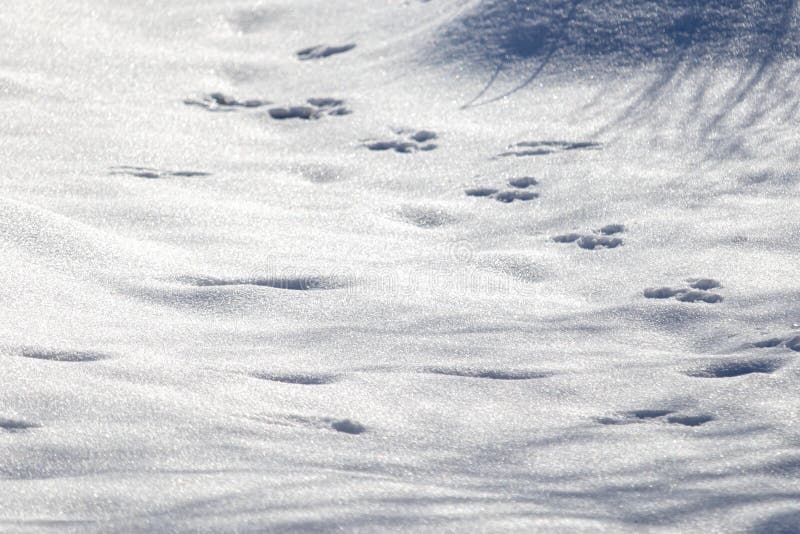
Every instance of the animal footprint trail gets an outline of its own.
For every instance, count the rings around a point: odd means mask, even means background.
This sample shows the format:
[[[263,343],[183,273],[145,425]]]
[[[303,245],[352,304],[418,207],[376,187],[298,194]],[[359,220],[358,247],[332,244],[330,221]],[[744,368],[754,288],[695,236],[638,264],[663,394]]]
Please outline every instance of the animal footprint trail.
[[[109,169],[109,175],[123,175],[151,179],[157,179],[171,177],[201,177],[210,176],[210,173],[198,171],[179,170],[175,171],[161,170],[149,167],[131,166],[114,166]]]
[[[784,343],[785,340],[781,338],[770,338],[762,341],[754,342],[752,345],[757,348],[773,348],[779,346]]]
[[[271,104],[271,102],[266,100],[257,99],[239,100],[235,98],[219,92],[215,92],[196,99],[185,99],[184,104],[191,106],[197,106],[213,112],[228,112],[236,110],[238,108],[259,108]]]
[[[722,287],[719,281],[712,279],[702,278],[700,279],[693,279],[687,280],[690,284],[691,288],[699,290],[709,290],[718,288]]]
[[[496,156],[497,158],[510,157],[525,157],[540,156],[578,150],[598,150],[602,149],[601,143],[589,142],[546,141],[523,141],[507,147],[506,151],[501,153]]]
[[[796,352],[800,352],[800,335],[792,337],[784,338],[772,338],[752,343],[751,346],[757,348],[770,348],[785,347]]]
[[[692,427],[700,426],[714,420],[713,416],[706,414],[679,414],[672,410],[654,409],[642,409],[619,413],[616,417],[602,417],[594,419],[599,423],[605,425],[625,425],[647,423],[649,422],[673,424]]]
[[[575,243],[579,248],[587,250],[595,250],[605,248],[613,249],[622,245],[624,240],[620,237],[613,237],[617,234],[621,234],[625,231],[625,227],[621,224],[608,224],[591,234],[569,233],[555,236],[551,239],[557,243],[566,244]]]
[[[757,359],[755,360],[731,360],[712,362],[696,369],[691,370],[685,373],[688,376],[698,378],[731,378],[755,374],[771,374],[782,368],[783,362],[778,360],[771,360]]]
[[[317,119],[323,116],[342,116],[352,113],[346,108],[344,100],[328,97],[308,98],[304,104],[296,105],[288,105],[269,108],[268,113],[271,118],[278,120],[295,119],[308,120]],[[258,99],[240,100],[222,93],[212,93],[197,99],[185,99],[184,104],[192,106],[197,106],[213,112],[229,112],[241,109],[256,109],[271,105],[273,101]]]
[[[464,378],[485,379],[507,381],[516,381],[533,380],[547,378],[553,376],[553,373],[545,372],[525,371],[513,370],[469,368],[448,368],[435,367],[426,369],[426,372],[430,374]]]
[[[94,362],[102,360],[109,359],[109,355],[97,352],[87,351],[51,350],[26,349],[21,352],[21,357],[36,360],[43,360],[55,362],[75,363],[88,362]]]
[[[522,189],[529,188],[527,187],[538,185],[538,180],[532,177],[526,176],[512,179],[507,182],[512,187]]]
[[[427,130],[420,130],[413,133],[405,130],[399,130],[395,132],[398,138],[387,140],[371,140],[364,143],[367,148],[372,151],[393,151],[398,153],[407,154],[422,151],[430,151],[437,148],[437,144],[429,142],[437,139],[438,135],[435,132]]]
[[[523,202],[532,200],[538,198],[539,194],[535,192],[524,191],[500,191],[496,189],[488,188],[475,188],[465,190],[465,195],[473,197],[487,197],[506,204],[511,203],[517,200]]]
[[[347,418],[321,417],[309,417],[297,415],[277,415],[273,416],[268,416],[256,417],[255,419],[263,423],[285,426],[301,427],[309,429],[322,430],[333,430],[340,433],[355,435],[359,435],[367,432],[366,426],[357,421]]]
[[[538,198],[539,194],[534,192],[522,191],[502,191],[493,195],[493,198],[498,201],[504,203],[510,203],[516,200],[523,201],[529,201]]]
[[[713,416],[705,414],[701,414],[699,415],[674,415],[667,417],[667,422],[671,424],[676,424],[693,427],[700,426],[714,420]]]
[[[322,59],[347,52],[355,48],[357,44],[351,43],[340,45],[318,45],[299,50],[296,54],[299,60],[304,61]]]
[[[40,425],[21,420],[12,419],[4,418],[0,417],[0,430],[11,433],[21,432],[27,430],[40,427]]]
[[[180,277],[177,281],[199,287],[251,286],[265,287],[284,290],[299,291],[307,291],[341,289],[349,286],[348,281],[338,277],[329,277],[310,275],[308,276],[262,277],[233,278],[199,277],[190,276]]]
[[[331,428],[339,432],[354,435],[358,435],[363,433],[367,430],[363,425],[355,421],[348,419],[344,419],[340,420],[335,420],[331,422]]]
[[[666,287],[646,288],[643,293],[644,297],[650,299],[668,299],[673,298],[681,302],[694,303],[701,302],[711,304],[719,303],[723,300],[722,296],[716,293],[711,292],[711,290],[723,287],[719,282],[713,279],[703,278],[699,279],[688,279],[689,287],[677,287],[679,288]]]
[[[705,291],[689,291],[676,295],[678,301],[691,303],[702,302],[712,304],[722,302],[723,296]]]
[[[483,197],[490,198],[502,203],[511,203],[518,200],[523,202],[532,200],[539,197],[539,193],[528,189],[539,184],[538,180],[529,176],[525,176],[508,180],[507,185],[513,189],[501,190],[497,188],[487,187],[477,187],[464,190],[467,197]]]
[[[491,197],[500,191],[497,189],[486,187],[479,187],[477,188],[471,188],[464,191],[467,196],[478,197]]]
[[[601,424],[608,425],[623,425],[639,423],[651,419],[661,419],[675,412],[671,410],[663,410],[643,409],[624,412],[615,417],[604,417],[596,418],[596,421]]]
[[[332,98],[308,98],[305,105],[293,105],[273,108],[269,109],[269,114],[273,119],[280,120],[292,119],[309,120],[319,119],[323,116],[341,116],[350,114],[352,112],[345,107],[343,100]]]
[[[295,374],[262,373],[257,372],[249,374],[252,377],[261,380],[293,385],[313,386],[320,385],[327,385],[336,382],[336,377],[332,375]]]

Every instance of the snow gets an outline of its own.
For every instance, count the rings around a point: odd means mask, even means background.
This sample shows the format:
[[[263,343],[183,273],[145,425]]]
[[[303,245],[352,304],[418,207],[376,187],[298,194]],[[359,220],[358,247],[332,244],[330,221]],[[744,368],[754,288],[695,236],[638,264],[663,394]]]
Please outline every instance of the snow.
[[[166,0],[157,2],[12,0],[0,11],[0,188],[0,531],[453,530],[571,532],[797,532],[800,471],[800,346],[798,112],[798,8],[790,1],[364,0]]]

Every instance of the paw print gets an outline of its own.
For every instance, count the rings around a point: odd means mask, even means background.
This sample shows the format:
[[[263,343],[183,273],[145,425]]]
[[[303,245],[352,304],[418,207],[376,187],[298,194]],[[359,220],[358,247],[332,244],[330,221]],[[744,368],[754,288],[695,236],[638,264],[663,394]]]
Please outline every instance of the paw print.
[[[554,242],[566,244],[570,243],[574,243],[580,248],[588,250],[594,250],[604,248],[615,248],[623,244],[622,238],[615,236],[624,232],[625,228],[622,224],[609,224],[590,234],[569,233],[553,237]]]
[[[537,192],[528,189],[532,187],[538,185],[538,180],[532,177],[527,176],[509,179],[507,184],[511,189],[501,190],[497,188],[487,187],[478,187],[465,190],[466,195],[472,197],[487,197],[503,203],[511,203],[515,201],[528,201],[540,197]]]
[[[395,132],[399,138],[395,139],[368,141],[363,144],[371,151],[387,151],[392,150],[398,153],[406,154],[421,151],[430,151],[436,149],[437,145],[431,142],[438,137],[435,132],[427,130],[420,130],[415,132],[411,132],[404,130],[400,130]]]
[[[649,288],[644,290],[644,297],[650,299],[669,299],[674,297],[678,301],[691,303],[702,302],[712,304],[721,302],[724,297],[711,291],[722,287],[720,283],[716,280],[708,278],[694,278],[687,280],[689,287],[685,287],[673,288],[669,287]]]

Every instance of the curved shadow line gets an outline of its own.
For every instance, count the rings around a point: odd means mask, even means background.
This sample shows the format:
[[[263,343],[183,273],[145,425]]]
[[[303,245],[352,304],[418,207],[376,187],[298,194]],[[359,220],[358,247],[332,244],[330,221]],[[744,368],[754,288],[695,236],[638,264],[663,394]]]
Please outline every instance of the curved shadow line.
[[[462,105],[460,109],[467,109],[473,106],[473,104],[485,95],[488,90],[492,87],[502,69],[502,64],[498,64],[496,67],[494,72],[491,76],[486,84],[480,92],[472,99],[468,102]]]
[[[708,137],[724,118],[743,102],[747,95],[764,79],[768,69],[774,62],[777,55],[776,51],[781,41],[785,40],[791,28],[792,16],[797,7],[797,0],[790,0],[786,5],[779,29],[774,34],[762,57],[757,70],[748,80],[746,74],[729,93],[731,100],[717,112],[703,129],[703,136]]]
[[[617,114],[617,118],[599,127],[592,132],[592,136],[604,136],[616,128],[626,123],[631,124],[641,120],[642,115],[647,108],[664,96],[673,82],[679,79],[679,74],[685,64],[685,54],[683,52],[661,70],[661,74],[645,88],[628,104]]]
[[[541,64],[534,71],[531,75],[518,85],[507,91],[480,103],[475,103],[493,84],[501,67],[499,66],[495,74],[481,93],[468,103],[462,106],[462,109],[467,109],[473,107],[477,107],[493,103],[508,97],[530,85],[550,63],[555,54],[559,49],[559,45],[554,43],[547,54],[542,60]],[[578,7],[584,0],[573,0],[569,13],[563,20],[560,33],[562,37],[566,37],[566,30],[570,24],[575,18]]]

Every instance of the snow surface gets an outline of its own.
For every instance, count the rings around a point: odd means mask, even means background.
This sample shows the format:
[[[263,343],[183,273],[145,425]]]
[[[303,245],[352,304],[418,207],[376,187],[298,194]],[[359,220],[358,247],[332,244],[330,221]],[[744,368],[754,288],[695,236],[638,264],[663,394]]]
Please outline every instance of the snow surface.
[[[798,120],[800,116],[800,10],[793,1],[485,0],[139,0],[6,0],[0,10],[0,281],[0,531],[283,531],[348,530],[606,532],[800,532],[800,318]]]

